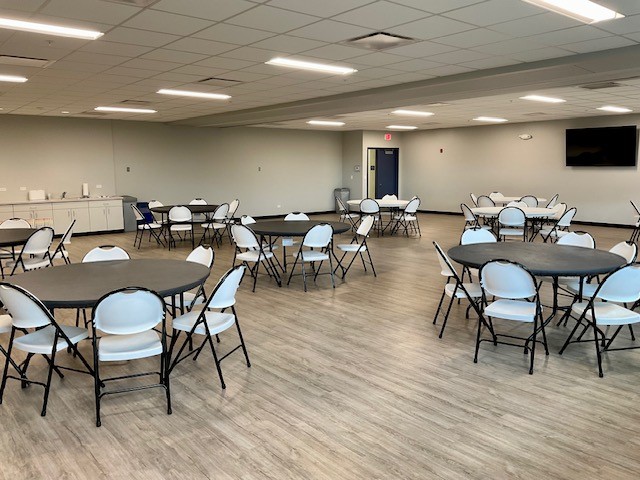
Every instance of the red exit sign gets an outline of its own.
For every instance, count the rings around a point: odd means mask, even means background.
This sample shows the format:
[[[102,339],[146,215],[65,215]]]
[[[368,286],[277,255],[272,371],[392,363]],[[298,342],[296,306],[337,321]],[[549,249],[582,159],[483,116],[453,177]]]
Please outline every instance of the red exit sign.
[[[392,134],[390,133],[385,133],[384,138],[385,141],[391,141],[392,137]]]

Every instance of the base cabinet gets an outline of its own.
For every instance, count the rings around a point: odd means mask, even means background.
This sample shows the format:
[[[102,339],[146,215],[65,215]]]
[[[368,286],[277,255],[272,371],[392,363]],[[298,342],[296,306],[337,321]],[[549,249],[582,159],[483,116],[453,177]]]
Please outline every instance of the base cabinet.
[[[101,231],[120,230],[124,228],[124,224],[122,207],[122,203],[120,200],[116,201],[110,201],[91,202],[89,212],[91,231]]]
[[[75,224],[73,230],[74,233],[83,233],[90,232],[91,228],[88,202],[69,202],[67,203],[59,203],[53,204],[53,222],[55,234],[63,235],[70,223],[75,219]]]

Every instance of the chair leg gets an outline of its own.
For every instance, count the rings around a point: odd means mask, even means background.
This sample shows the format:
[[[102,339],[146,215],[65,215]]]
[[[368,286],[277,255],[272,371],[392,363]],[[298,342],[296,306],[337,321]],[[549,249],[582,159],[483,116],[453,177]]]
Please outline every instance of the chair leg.
[[[54,369],[56,353],[56,346],[58,342],[58,334],[57,329],[54,336],[53,349],[50,362],[49,367],[45,388],[43,404],[41,416],[45,417],[46,413],[47,406],[50,389],[52,376]]]
[[[222,389],[226,389],[226,384],[225,384],[219,360],[218,359],[213,342],[210,334],[207,334],[207,339],[210,345],[210,346],[216,367],[219,377],[221,384]]]
[[[593,317],[592,322],[594,334],[594,343],[596,351],[597,356],[598,372],[600,378],[604,377],[602,366],[602,356],[600,346],[599,348],[598,330],[595,319]]]
[[[242,348],[246,361],[247,367],[251,367],[251,365],[246,347],[240,327],[238,320],[238,318],[234,307],[232,307],[232,311],[235,317],[235,321]]]
[[[442,339],[450,311],[451,309],[454,301],[455,295],[451,297],[447,310],[445,314],[443,322],[438,338]]]
[[[95,331],[94,334],[93,344],[94,364],[94,391],[96,414],[96,427],[100,427],[101,425],[100,405],[101,399],[101,393],[99,371],[99,365],[97,345],[97,341],[95,338]]]
[[[433,320],[433,325],[436,325],[438,316],[440,312],[441,307],[445,296],[446,294],[444,290],[443,291]]]
[[[6,355],[6,359],[4,367],[3,372],[2,380],[0,386],[0,404],[2,404],[3,396],[4,391],[6,386],[6,382],[8,375],[9,359],[10,361],[12,349],[15,336],[15,327],[12,327],[8,349]]]

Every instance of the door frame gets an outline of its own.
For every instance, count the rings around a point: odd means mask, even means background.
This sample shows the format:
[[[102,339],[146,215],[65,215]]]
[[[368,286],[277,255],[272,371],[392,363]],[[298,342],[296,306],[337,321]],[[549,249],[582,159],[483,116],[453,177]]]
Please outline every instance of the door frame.
[[[375,160],[375,153],[379,150],[395,150],[397,158],[396,169],[396,189],[399,197],[399,171],[400,151],[399,147],[367,147],[366,164],[366,173],[365,177],[366,181],[365,190],[366,195],[363,196],[363,198],[375,198],[375,193],[372,197],[369,194],[370,187],[369,174],[371,166],[371,152],[373,152],[373,157]],[[377,167],[375,170],[376,173],[374,177],[377,178]],[[374,193],[375,191],[375,178],[374,180]]]

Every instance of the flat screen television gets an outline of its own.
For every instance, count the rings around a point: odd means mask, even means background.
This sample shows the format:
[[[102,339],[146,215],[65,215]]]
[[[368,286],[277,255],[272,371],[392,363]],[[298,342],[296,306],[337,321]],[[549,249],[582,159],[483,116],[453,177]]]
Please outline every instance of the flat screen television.
[[[615,166],[635,166],[637,155],[637,126],[630,126],[574,129],[566,129],[566,166],[596,166],[600,167]]]

